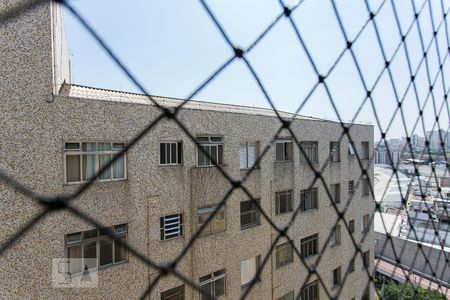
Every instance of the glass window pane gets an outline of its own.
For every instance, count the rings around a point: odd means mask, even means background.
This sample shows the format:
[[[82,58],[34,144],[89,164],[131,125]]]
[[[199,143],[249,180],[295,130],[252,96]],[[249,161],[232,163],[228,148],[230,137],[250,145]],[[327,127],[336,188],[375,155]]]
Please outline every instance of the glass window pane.
[[[80,156],[78,155],[67,155],[66,158],[66,178],[67,182],[77,182],[81,180],[80,173]]]
[[[67,150],[71,151],[76,150],[80,150],[80,146],[79,143],[65,143],[65,145],[64,149]]]
[[[247,148],[246,143],[242,143],[241,145],[240,143],[240,168],[243,169],[247,168]]]
[[[182,142],[178,142],[178,159],[177,163],[180,164],[182,163],[182,150],[183,152]]]
[[[86,181],[91,180],[95,175],[95,155],[83,155],[82,159],[83,167],[83,180]]]
[[[82,143],[82,151],[87,152],[91,152],[96,151],[96,143]]]
[[[84,270],[89,269],[95,268],[97,267],[97,263],[96,258],[97,258],[96,245],[96,241],[92,241],[90,242],[86,242],[84,245]]]
[[[125,178],[124,165],[124,156],[121,156],[120,158],[119,156],[113,164],[113,178],[117,179],[121,178]]]
[[[284,159],[284,143],[276,143],[276,161],[283,161]]]
[[[98,150],[101,151],[111,151],[111,143],[98,143]]]
[[[206,165],[206,156],[202,150],[203,149],[206,153],[207,149],[207,146],[199,146],[198,150],[197,148],[198,156],[198,166],[202,166]]]
[[[120,237],[115,238],[114,244],[115,250],[115,263],[128,260],[127,259],[127,249],[123,246],[118,243],[117,240],[119,240],[125,244],[126,242],[126,237],[124,236]]]
[[[288,142],[286,143],[285,144],[285,152],[286,160],[290,161],[291,159],[292,161],[292,154],[293,150],[292,146],[292,142]]]
[[[81,240],[81,233],[73,233],[75,234],[71,234],[67,235],[66,239],[66,243],[68,244],[71,243],[80,242]]]
[[[123,143],[113,143],[113,150],[119,151],[124,149],[125,148],[125,144]]]
[[[216,298],[221,296],[225,295],[225,277],[218,279],[214,281],[214,295]]]
[[[218,150],[218,159],[217,163],[220,165],[224,164],[223,163],[223,145],[219,145],[217,146]]]
[[[107,155],[99,155],[99,162],[100,160],[99,166],[99,170],[101,170],[110,163],[111,159],[111,155],[109,154],[105,154]],[[100,179],[111,179],[111,168],[107,168],[100,176]]]
[[[210,283],[202,284],[200,287],[201,291],[206,294],[209,295],[213,296],[212,289],[212,282],[208,282]],[[200,299],[203,300],[211,300],[211,297],[208,297],[202,294],[200,294]]]
[[[249,142],[248,145],[248,167],[250,168],[255,164],[257,156],[257,147],[256,143],[252,142]]]
[[[81,247],[82,246],[72,246],[67,248],[67,254],[68,262],[66,272],[70,273],[67,275],[70,275],[77,274],[82,272]]]
[[[110,239],[100,240],[100,266],[109,265],[107,264],[112,264],[113,260],[113,253],[112,255],[113,249],[112,240]]]
[[[166,161],[165,153],[166,149],[166,144],[164,143],[160,143],[160,164],[164,164],[168,163]]]
[[[178,144],[174,143],[169,144],[171,145],[171,157],[170,161],[173,165],[174,164],[177,162],[177,145]]]

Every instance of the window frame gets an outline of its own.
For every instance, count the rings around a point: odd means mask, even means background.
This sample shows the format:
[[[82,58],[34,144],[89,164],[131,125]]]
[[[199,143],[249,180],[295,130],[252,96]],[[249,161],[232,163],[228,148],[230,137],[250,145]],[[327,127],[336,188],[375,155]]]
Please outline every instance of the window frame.
[[[340,142],[338,141],[330,141],[330,159],[328,159],[332,162],[340,162],[341,160],[340,146]],[[338,149],[336,150],[338,151],[333,151],[333,149]],[[335,160],[335,156],[337,156],[337,160]],[[337,145],[337,147],[335,148],[334,145]],[[335,154],[336,153],[338,154]]]
[[[361,229],[361,233],[364,234],[370,230],[370,214],[366,214],[362,216]]]
[[[294,300],[294,295],[295,297],[294,290],[292,290],[287,293],[275,299],[278,300]]]
[[[258,208],[253,201],[254,200],[248,200],[244,201],[241,201],[240,204],[240,229],[243,230],[261,225],[261,213]],[[249,223],[245,225],[242,225],[242,204],[245,203],[249,203],[250,201],[254,207],[255,208],[247,212],[244,213],[246,214],[250,214],[256,212],[256,217],[257,221],[253,223]],[[260,203],[260,199],[256,199],[259,205]]]
[[[305,237],[300,240],[300,253],[302,257],[302,258],[306,259],[315,256],[319,254],[319,234],[317,233],[312,235]],[[305,254],[304,247],[308,249]],[[312,250],[312,251],[309,250],[313,249]]]
[[[293,161],[294,148],[293,141],[292,139],[277,139],[275,142],[275,161],[276,163],[291,162]],[[277,144],[283,144],[283,160],[278,160],[277,157]],[[287,159],[288,155],[286,144],[290,144],[291,146],[289,147],[291,147],[290,159]]]
[[[353,196],[355,193],[355,187],[354,180],[349,180],[348,183],[348,194],[349,196]]]
[[[282,190],[284,191],[279,191],[275,192],[275,215],[279,215],[291,213],[293,212],[293,190]],[[281,212],[280,207],[281,200],[281,196],[286,195],[288,194],[289,196],[288,202],[286,202],[286,208],[287,207],[289,206],[290,208],[285,211]],[[289,202],[289,205],[287,205],[288,204]]]
[[[212,156],[209,158],[201,151],[199,147],[216,147],[217,160],[216,165],[221,166],[225,164],[223,163],[224,157],[224,137],[220,135],[196,135],[196,142],[200,145],[196,145],[196,167],[202,168],[213,167],[217,166],[213,163]],[[209,164],[204,164],[200,165],[199,160],[200,153],[204,155],[204,159],[209,160]],[[213,138],[218,139],[220,138],[222,140],[220,142],[212,141]],[[207,138],[209,141],[198,141],[203,138],[203,139]]]
[[[349,228],[349,232],[351,233],[355,233],[355,228],[356,224],[355,223],[355,219],[349,220],[349,224],[348,222]]]
[[[349,262],[348,272],[349,274],[354,272],[355,270],[355,258],[351,258]]]
[[[246,170],[251,169],[254,165],[256,170],[258,167],[259,169],[259,164],[256,164],[257,161],[259,156],[259,141],[246,141],[244,142],[240,142],[239,147],[239,158],[241,158],[241,146],[245,144],[245,154],[246,156],[245,161],[246,167],[242,168],[242,167],[239,163],[240,167],[240,170]],[[249,159],[248,161],[249,155],[249,144],[254,144],[255,146],[255,161],[253,165],[251,167],[249,164]]]
[[[354,142],[350,142],[349,140],[347,147],[347,152],[349,157],[354,158],[356,155],[356,150],[354,144]]]
[[[335,204],[340,204],[341,202],[341,184],[339,183],[335,183],[330,185],[332,199]]]
[[[319,145],[318,141],[303,141],[299,142],[300,146],[307,155],[308,156],[312,156],[312,158],[308,157],[310,161],[311,164],[315,164],[319,162],[319,153],[318,149]],[[301,150],[300,151],[300,164],[308,164],[308,162],[306,158],[303,154]]]
[[[257,256],[252,257],[244,260],[240,262],[240,273],[241,285],[241,289],[244,289],[250,285],[251,285],[257,282],[261,281],[261,274],[258,275],[258,273],[261,267],[261,255],[257,255]],[[242,263],[246,261],[252,260],[254,259],[255,261],[255,273],[253,277],[247,282],[243,284],[242,283]]]
[[[319,209],[318,200],[318,187],[314,187],[310,189],[304,189],[300,191],[300,212],[304,212],[311,211]],[[309,194],[309,199],[303,199],[307,193]],[[309,208],[307,208],[307,201],[311,201],[310,202]]]
[[[205,275],[199,278],[199,286],[201,290],[202,286],[210,283],[214,283],[211,285],[214,286],[214,292],[209,295],[210,296],[214,297],[214,299],[218,299],[226,295],[227,293],[227,275],[226,270],[225,268],[215,272]],[[215,282],[222,279],[224,279],[224,291],[223,295],[216,297],[215,288]],[[199,295],[199,299],[201,300],[203,296],[200,292]],[[202,277],[203,278],[209,277],[208,276],[210,277],[201,281]]]
[[[342,273],[341,266],[337,267],[338,268],[333,269],[332,274],[332,288],[336,288],[340,286],[342,283]]]
[[[278,269],[284,266],[286,266],[294,262],[293,247],[293,242],[290,240],[276,246],[275,249],[275,261],[276,269]],[[285,260],[279,260],[278,253],[286,248],[290,249],[290,254],[286,255]]]
[[[182,298],[180,299],[185,299],[185,286],[183,283],[182,285],[169,289],[160,293],[160,299],[162,300],[166,300],[167,296],[168,297],[172,297],[178,293],[182,293]],[[171,298],[167,298],[169,299]]]
[[[370,268],[370,250],[368,250],[363,252],[363,264],[362,269],[363,271]],[[368,261],[368,262],[366,261],[367,259]]]
[[[176,213],[172,214],[166,215],[160,217],[160,241],[166,241],[175,239],[180,238],[184,236],[184,226],[183,213]],[[178,225],[178,230],[179,234],[175,236],[167,237],[166,238],[165,228],[165,224],[166,218],[173,217],[174,217],[177,216],[179,220]]]
[[[163,140],[159,141],[159,166],[182,166],[183,164],[183,153],[184,155],[183,148],[183,141],[179,140]],[[179,162],[175,163],[161,163],[161,145],[164,144],[167,146],[167,144],[172,145],[170,144],[175,144],[176,146],[176,156],[175,156],[177,161],[180,160]],[[166,162],[167,160],[167,152],[166,152]],[[166,149],[166,150],[167,151],[167,147]],[[178,154],[181,153],[180,155]]]
[[[319,298],[319,280],[317,279],[313,281],[304,286],[301,290],[299,295],[300,300],[318,300]]]
[[[370,158],[370,142],[368,141],[362,141],[361,144],[361,160],[369,160]]]
[[[342,225],[338,224],[332,229],[332,232],[330,238],[330,246],[333,247],[337,246],[341,244],[341,226]]]
[[[202,215],[208,215],[209,219],[209,215],[213,213],[217,209],[217,212],[206,227],[210,226],[210,230],[206,233],[200,232],[200,237],[207,236],[213,234],[222,232],[226,231],[227,227],[226,217],[226,213],[225,205],[221,205],[217,208],[217,205],[217,204],[208,206],[205,207],[197,208],[197,223],[198,229],[203,225],[199,223],[199,217]],[[224,228],[220,230],[213,230],[214,223],[215,219],[221,212],[223,212],[223,216]],[[199,213],[199,210],[204,210],[204,212]]]
[[[100,171],[100,155],[111,155],[111,160],[113,159],[113,155],[119,153],[128,146],[124,141],[95,141],[81,140],[77,141],[69,140],[63,142],[62,150],[63,152],[63,179],[64,185],[69,185],[80,184],[91,181],[89,179],[83,180],[83,156],[94,155],[95,159],[94,171],[94,175]],[[67,164],[67,156],[79,156],[79,181],[67,181],[67,173],[68,169]],[[122,156],[123,158],[123,168],[124,178],[114,178],[114,162],[110,166],[110,179],[100,179],[101,173],[93,182],[111,182],[122,181],[127,180],[127,152],[124,152]],[[96,151],[83,151],[83,143],[96,143]],[[102,151],[98,150],[98,144],[110,144],[110,150],[106,151]],[[66,149],[66,144],[78,144],[78,149]],[[119,150],[114,150],[114,144],[122,144],[123,148]]]
[[[370,185],[369,178],[365,177],[363,178],[362,179],[362,196],[369,196],[370,194]]]
[[[124,224],[120,224],[101,229],[93,229],[67,234],[64,235],[64,256],[66,259],[70,259],[69,254],[69,248],[80,247],[81,258],[82,271],[77,273],[71,274],[67,271],[67,265],[66,268],[65,275],[70,277],[83,275],[87,272],[97,271],[118,265],[129,262],[129,250],[124,246],[125,254],[125,259],[116,262],[116,238],[118,239],[125,238],[125,244],[128,244],[128,237],[129,227],[127,223]],[[96,256],[96,267],[87,269],[87,270],[83,268],[85,265],[84,249],[87,243],[95,242]],[[101,250],[100,248],[101,242],[106,240],[110,241],[112,249],[111,252],[111,263],[100,265]],[[70,242],[68,240],[69,236],[77,235],[78,233],[80,236],[79,240]],[[115,238],[111,238],[107,235],[101,235],[101,230],[108,230]],[[85,237],[86,233],[95,231],[96,233],[95,237]],[[116,233],[115,229],[123,226],[126,230]]]

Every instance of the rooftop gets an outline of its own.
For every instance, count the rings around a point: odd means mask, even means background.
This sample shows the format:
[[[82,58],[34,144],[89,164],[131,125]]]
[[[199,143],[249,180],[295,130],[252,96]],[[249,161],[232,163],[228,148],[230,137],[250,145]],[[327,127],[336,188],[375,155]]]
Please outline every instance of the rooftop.
[[[118,102],[131,103],[150,105],[155,105],[151,99],[152,99],[160,105],[166,107],[176,107],[183,103],[186,99],[148,95],[137,93],[128,92],[104,89],[64,83],[61,88],[59,95],[68,97]],[[183,108],[187,109],[208,110],[214,111],[236,113],[276,117],[275,111],[269,108],[264,108],[230,104],[224,104],[204,101],[192,100],[188,100]],[[338,123],[338,121],[323,119],[286,112],[278,111],[279,115],[284,118],[290,118],[328,122]]]

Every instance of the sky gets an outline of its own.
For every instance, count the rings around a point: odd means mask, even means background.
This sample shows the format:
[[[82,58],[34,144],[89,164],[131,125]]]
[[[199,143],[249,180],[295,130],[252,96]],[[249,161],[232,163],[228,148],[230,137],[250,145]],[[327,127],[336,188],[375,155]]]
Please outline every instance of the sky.
[[[424,136],[422,122],[417,122],[419,106],[423,106],[442,61],[443,76],[439,76],[423,111],[425,131],[431,130],[435,121],[435,111],[441,107],[444,93],[450,86],[447,29],[444,21],[440,0],[430,1],[431,8],[421,0],[409,0],[394,1],[403,34],[413,24],[405,40],[411,67],[415,75],[416,91],[412,86],[405,92],[411,78],[404,46],[400,47],[393,59],[394,52],[401,41],[391,1],[368,1],[371,12],[379,11],[375,20],[385,55],[389,60],[395,91],[391,83],[389,72],[385,71],[374,88],[375,83],[385,64],[373,23],[369,23],[355,41],[356,36],[368,18],[369,12],[363,0],[334,0],[353,50],[366,86],[371,92],[373,103],[366,101],[356,117],[357,122],[374,124],[376,141],[381,137],[376,116],[383,131],[388,129],[387,138],[397,138],[406,135],[404,121],[409,135],[415,133]],[[100,35],[117,55],[152,95],[186,98],[217,69],[233,56],[233,52],[198,0],[136,1],[77,0],[69,2]],[[300,114],[333,120],[351,121],[367,95],[349,50],[345,51],[338,63],[330,70],[346,46],[346,41],[340,28],[330,0],[304,0],[291,15],[320,74],[328,74],[325,82],[339,116],[335,112],[324,85],[320,85],[300,110]],[[282,17],[267,35],[245,55],[255,70],[277,109],[295,113],[316,82],[318,78],[288,18]],[[141,92],[115,64],[66,8],[64,14],[70,54],[73,83],[102,88],[135,92]],[[206,2],[235,46],[247,49],[261,32],[271,24],[283,10],[277,0],[210,0]],[[243,60],[236,59],[193,99],[199,100],[262,107],[271,107]],[[440,27],[425,60],[418,67],[423,55],[419,30],[426,48],[433,37],[433,23],[435,28]],[[438,122],[446,130],[449,123],[449,109],[445,104]],[[403,100],[403,114],[394,114],[398,106],[396,99]],[[415,24],[413,2],[418,9],[423,8]],[[284,0],[287,7],[293,7],[298,1]],[[450,3],[443,1],[445,12],[449,9]]]

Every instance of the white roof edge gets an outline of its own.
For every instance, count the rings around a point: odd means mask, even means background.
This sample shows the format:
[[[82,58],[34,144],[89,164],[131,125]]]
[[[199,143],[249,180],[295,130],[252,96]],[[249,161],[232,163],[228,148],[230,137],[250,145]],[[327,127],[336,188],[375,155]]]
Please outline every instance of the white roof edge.
[[[64,96],[72,98],[78,98],[96,100],[109,101],[150,105],[156,105],[150,101],[150,97],[156,101],[159,105],[169,107],[176,107],[186,100],[186,99],[140,94],[138,93],[118,91],[65,83],[60,90],[59,96]],[[214,111],[236,113],[255,115],[259,115],[276,117],[276,113],[270,108],[253,107],[249,106],[233,104],[227,104],[195,100],[190,100],[182,107],[185,109],[210,110]],[[315,121],[338,123],[338,121],[301,115],[297,115],[288,112],[278,111],[280,116],[286,118],[291,118],[295,116],[295,119],[299,119]],[[374,126],[371,124],[367,124],[355,122],[353,123],[357,125]]]

